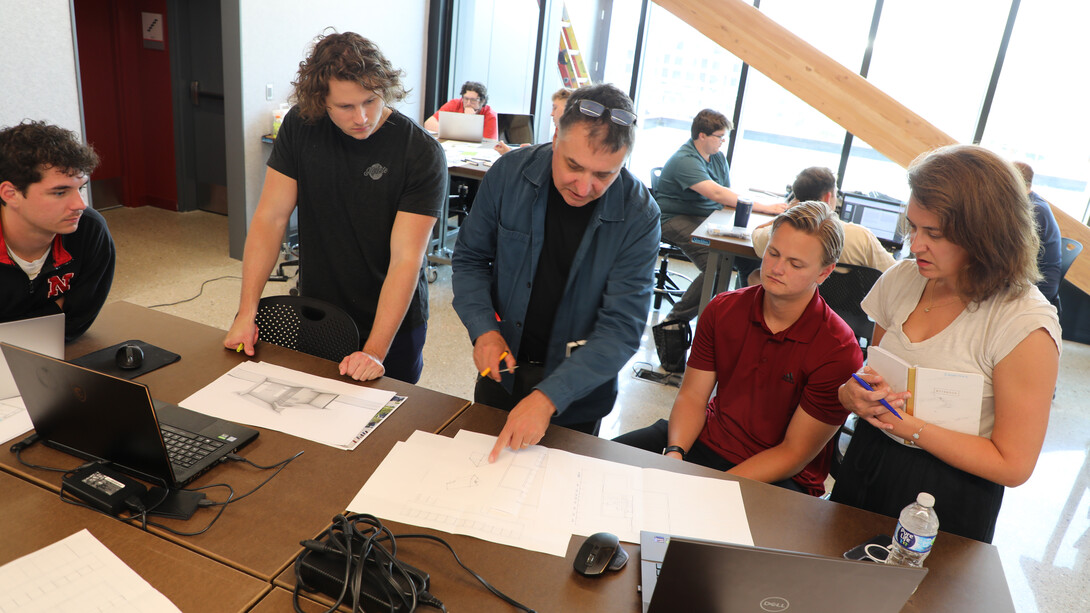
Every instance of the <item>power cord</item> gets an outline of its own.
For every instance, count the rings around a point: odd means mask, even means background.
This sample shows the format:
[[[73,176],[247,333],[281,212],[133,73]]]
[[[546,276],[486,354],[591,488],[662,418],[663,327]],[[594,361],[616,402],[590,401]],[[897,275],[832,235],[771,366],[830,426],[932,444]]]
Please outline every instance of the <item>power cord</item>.
[[[146,517],[165,501],[169,495],[169,489],[163,484],[162,495],[153,505],[147,505],[136,496],[125,499],[124,506],[132,514],[127,517],[116,516],[89,505],[78,499],[68,496],[63,488],[59,493],[60,501],[91,510],[126,523],[131,523],[138,518],[142,529],[146,531],[149,525],[156,527],[179,536],[196,536],[202,534],[211,528],[230,504],[255,493],[279,474],[285,467],[305,452],[301,451],[290,457],[268,466],[262,466],[234,453],[226,454],[225,459],[246,463],[260,470],[269,470],[275,468],[275,472],[252,489],[244,494],[236,496],[232,487],[224,483],[213,484],[182,490],[194,492],[218,487],[227,488],[228,496],[224,501],[215,501],[205,498],[198,503],[198,507],[205,508],[216,506],[220,507],[209,523],[199,530],[191,532],[183,532],[157,522],[149,521]],[[38,442],[41,438],[34,433],[9,447],[15,455],[18,462],[26,467],[68,475],[93,463],[86,463],[74,469],[51,467],[29,463],[21,457],[22,451]]]
[[[346,598],[351,594],[353,611],[361,610],[362,602],[395,613],[413,613],[420,605],[446,611],[444,604],[428,591],[429,575],[397,559],[397,539],[422,539],[440,543],[451,553],[458,564],[487,589],[508,604],[527,613],[534,613],[533,609],[521,604],[500,591],[463,563],[452,547],[442,538],[427,534],[408,534],[396,536],[375,517],[366,513],[334,516],[332,526],[316,539],[300,541],[304,549],[295,562],[296,586],[293,596],[294,611],[302,613],[298,603],[299,590],[320,591],[337,600],[326,613],[331,613],[347,602]],[[343,560],[343,573],[334,576],[337,560]]]
[[[28,467],[46,471],[64,473],[69,473],[70,469],[50,467],[33,464],[24,460],[21,456],[22,451],[38,442],[40,439],[37,433],[33,433],[10,447],[10,451],[14,454],[18,462],[23,465]]]
[[[242,277],[235,275],[227,275],[205,280],[201,285],[198,294],[192,297],[174,302],[158,304],[147,307],[152,309],[164,307],[173,306],[192,301],[200,297],[203,293],[205,286],[209,283],[220,280],[227,279],[241,279]]]

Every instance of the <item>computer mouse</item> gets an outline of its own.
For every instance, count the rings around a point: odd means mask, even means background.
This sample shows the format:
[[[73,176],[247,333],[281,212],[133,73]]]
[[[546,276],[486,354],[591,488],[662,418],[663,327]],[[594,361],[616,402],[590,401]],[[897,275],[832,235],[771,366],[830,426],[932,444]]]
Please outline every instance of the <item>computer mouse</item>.
[[[123,370],[131,370],[139,368],[144,363],[144,353],[140,346],[129,343],[119,347],[116,353],[115,358],[116,365]]]
[[[573,563],[574,569],[581,574],[588,576],[595,576],[600,575],[607,570],[619,570],[627,563],[629,556],[621,546],[618,537],[610,533],[604,532],[599,532],[588,537],[579,550]]]

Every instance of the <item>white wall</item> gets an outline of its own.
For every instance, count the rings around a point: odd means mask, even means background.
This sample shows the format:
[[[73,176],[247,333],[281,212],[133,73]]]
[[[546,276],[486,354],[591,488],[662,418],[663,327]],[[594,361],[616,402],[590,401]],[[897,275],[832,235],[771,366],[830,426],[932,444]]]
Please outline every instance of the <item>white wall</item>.
[[[83,136],[79,96],[76,75],[75,45],[69,0],[0,0],[0,90],[0,126],[9,126],[27,119],[42,120],[65,127]]]
[[[229,185],[240,179],[244,180],[245,204],[244,214],[247,228],[258,201],[271,145],[261,143],[261,136],[270,132],[272,112],[291,94],[290,86],[313,38],[330,26],[340,32],[353,31],[375,42],[395,67],[405,71],[405,86],[411,90],[409,96],[396,107],[412,119],[420,121],[426,65],[427,23],[427,0],[414,0],[392,3],[387,0],[360,0],[353,2],[341,0],[238,0],[239,41],[241,54],[241,130],[228,129],[228,156],[240,149],[243,153],[244,174],[240,177],[229,171]],[[228,48],[230,20],[225,17],[225,61],[229,62],[232,51]],[[231,254],[238,258],[242,252],[232,232]],[[273,83],[273,101],[265,101],[266,83]],[[228,99],[228,123],[235,119]],[[239,209],[232,201],[230,215],[235,216]],[[230,186],[231,200],[240,191]],[[232,143],[231,138],[242,138],[241,143]],[[225,77],[230,78],[231,71],[225,68]]]

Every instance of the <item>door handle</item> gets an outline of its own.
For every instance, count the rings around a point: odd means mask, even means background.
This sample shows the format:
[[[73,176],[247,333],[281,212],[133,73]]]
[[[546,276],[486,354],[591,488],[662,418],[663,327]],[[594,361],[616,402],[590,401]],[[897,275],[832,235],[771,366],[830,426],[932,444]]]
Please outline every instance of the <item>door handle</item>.
[[[199,81],[195,80],[190,82],[190,91],[191,101],[194,106],[199,106],[200,86]]]

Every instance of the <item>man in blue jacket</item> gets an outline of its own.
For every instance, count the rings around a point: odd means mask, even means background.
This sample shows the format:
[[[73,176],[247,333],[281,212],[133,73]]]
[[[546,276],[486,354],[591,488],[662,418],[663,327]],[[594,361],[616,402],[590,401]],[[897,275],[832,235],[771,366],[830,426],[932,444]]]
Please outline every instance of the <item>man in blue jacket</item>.
[[[617,392],[617,373],[640,346],[653,288],[653,271],[660,238],[659,208],[644,185],[622,166],[634,143],[636,118],[630,98],[611,84],[576,89],[569,100],[552,143],[522,148],[502,157],[485,176],[470,213],[462,225],[452,262],[454,307],[473,341],[475,367],[488,375],[480,378],[475,391],[475,401],[511,411],[489,459],[493,462],[504,446],[516,450],[538,443],[550,423],[596,434],[602,417],[611,411]]]

